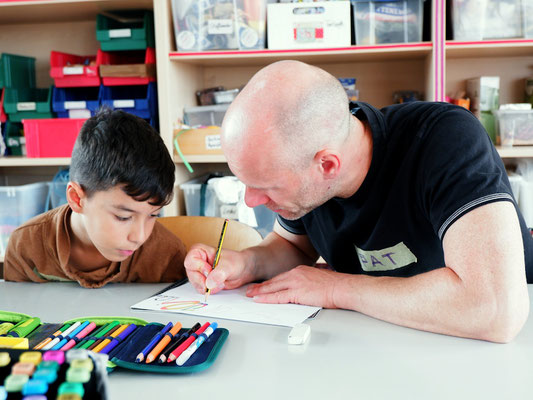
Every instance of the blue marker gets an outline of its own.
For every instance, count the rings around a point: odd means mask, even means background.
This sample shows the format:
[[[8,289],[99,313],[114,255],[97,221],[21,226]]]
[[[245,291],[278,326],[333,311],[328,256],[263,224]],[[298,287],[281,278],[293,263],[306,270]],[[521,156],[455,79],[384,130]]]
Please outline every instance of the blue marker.
[[[85,321],[66,336],[54,346],[50,349],[53,350],[59,350],[69,341],[73,338],[90,323],[89,321]]]
[[[181,355],[177,358],[176,363],[178,366],[182,366],[192,355],[207,339],[217,328],[218,324],[216,322],[209,324],[209,326],[202,334],[198,335],[198,337]]]
[[[149,343],[137,356],[135,362],[139,363],[143,361],[147,355],[152,349],[158,343],[162,337],[164,335],[171,329],[173,325],[170,321],[162,330],[155,334],[155,335]]]

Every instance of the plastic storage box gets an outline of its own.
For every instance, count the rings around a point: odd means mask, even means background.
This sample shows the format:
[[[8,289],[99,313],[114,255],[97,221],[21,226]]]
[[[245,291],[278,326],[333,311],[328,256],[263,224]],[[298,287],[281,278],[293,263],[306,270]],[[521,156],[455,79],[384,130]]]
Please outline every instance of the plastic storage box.
[[[28,88],[5,88],[4,99],[4,108],[9,120],[15,122],[20,122],[24,119],[47,118],[52,118],[53,116],[51,109],[51,96],[52,92],[51,88],[44,89]]]
[[[452,16],[453,34],[454,40],[463,41],[480,41],[486,39],[515,38],[524,36],[522,25],[528,17],[522,12],[529,8],[527,4],[531,0],[453,0],[452,5]]]
[[[498,142],[503,146],[526,145],[533,145],[533,110],[494,110],[493,112],[497,119],[497,137],[499,138]]]
[[[35,58],[3,53],[0,56],[0,87],[7,87],[32,88],[36,86],[35,62]]]
[[[151,119],[157,116],[157,95],[155,82],[147,85],[121,86],[102,86],[100,95],[101,103],[115,109],[121,109],[125,111],[138,116],[144,119]]]
[[[193,52],[209,50],[240,49],[265,49],[266,13],[267,0],[216,0],[204,1],[172,0],[172,6],[174,29],[176,36],[176,46],[179,51],[189,51]]]
[[[221,104],[219,105],[206,106],[188,107],[184,108],[184,122],[191,127],[196,126],[221,126],[225,114],[230,104]]]
[[[106,52],[99,50],[98,57],[100,61],[100,73],[104,85],[108,86],[127,85],[145,85],[156,80],[156,61],[154,48],[148,48],[145,50],[141,50],[113,52]]]
[[[52,97],[52,108],[59,118],[87,118],[95,113],[100,104],[99,97],[99,87],[83,87],[61,88],[54,87]]]
[[[15,156],[26,156],[25,138],[23,132],[23,124],[9,121],[5,125],[5,130],[4,139],[6,147],[7,147],[8,155]]]
[[[45,211],[47,207],[46,203],[49,189],[48,183],[42,182],[19,186],[0,186],[0,252],[3,256],[5,252],[10,234],[19,226],[31,218]]]
[[[422,40],[423,18],[423,0],[375,0],[371,1],[365,0],[351,0],[354,10],[355,41],[357,45],[370,45],[388,43],[418,42]]]
[[[227,217],[228,210],[226,206],[231,206],[231,204],[226,204],[219,199],[212,188],[208,183],[209,179],[224,176],[220,173],[215,174],[208,174],[179,185],[184,193],[186,213],[188,215],[213,216],[218,217],[222,216]],[[264,206],[253,207],[253,211],[257,224],[256,228],[264,238],[270,231],[271,233],[277,214],[270,210]],[[238,218],[229,218],[233,220]],[[225,212],[225,216],[221,214]]]
[[[97,15],[96,37],[100,44],[102,50],[107,51],[142,50],[148,47],[155,47],[153,12],[146,10],[125,10],[123,11],[115,11],[104,14]]]
[[[100,77],[98,73],[98,64],[96,55],[88,56],[81,56],[54,51],[50,52],[50,75],[54,80],[56,87],[75,87],[100,86]]]
[[[70,157],[75,141],[82,126],[86,119],[28,119],[23,121],[26,143],[27,157],[33,158],[46,157]]]

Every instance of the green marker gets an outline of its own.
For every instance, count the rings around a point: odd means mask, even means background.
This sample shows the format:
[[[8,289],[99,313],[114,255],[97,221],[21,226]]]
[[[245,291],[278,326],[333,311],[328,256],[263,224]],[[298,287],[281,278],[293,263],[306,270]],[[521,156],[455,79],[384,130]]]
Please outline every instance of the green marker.
[[[113,321],[107,325],[102,329],[95,334],[94,337],[96,338],[100,338],[102,337],[108,332],[119,324],[119,322],[117,321]],[[92,345],[96,340],[92,339],[90,340],[89,340],[82,346],[79,348],[85,349]]]
[[[35,318],[30,318],[19,323],[12,328],[7,334],[6,336],[23,338],[27,336],[42,323],[38,317],[33,317]]]
[[[14,324],[7,322],[0,324],[0,335],[4,335],[15,326]]]

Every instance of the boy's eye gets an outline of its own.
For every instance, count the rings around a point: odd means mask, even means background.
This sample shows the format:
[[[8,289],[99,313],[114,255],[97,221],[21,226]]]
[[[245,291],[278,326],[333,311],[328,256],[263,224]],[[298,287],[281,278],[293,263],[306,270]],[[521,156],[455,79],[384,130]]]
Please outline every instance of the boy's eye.
[[[150,216],[151,218],[155,218],[159,217],[159,214],[151,214]]]
[[[115,215],[116,219],[119,221],[126,221],[130,219],[132,217],[121,217],[117,215]]]

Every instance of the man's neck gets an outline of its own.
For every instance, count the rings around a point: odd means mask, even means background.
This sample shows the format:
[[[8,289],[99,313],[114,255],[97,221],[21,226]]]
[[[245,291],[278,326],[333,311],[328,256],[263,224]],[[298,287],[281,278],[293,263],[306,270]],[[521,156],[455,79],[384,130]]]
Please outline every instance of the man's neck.
[[[360,188],[368,173],[371,164],[373,151],[373,141],[371,129],[367,121],[361,121],[354,117],[355,125],[345,146],[346,150],[345,165],[343,169],[344,182],[339,197],[346,198],[350,197],[356,193]]]

